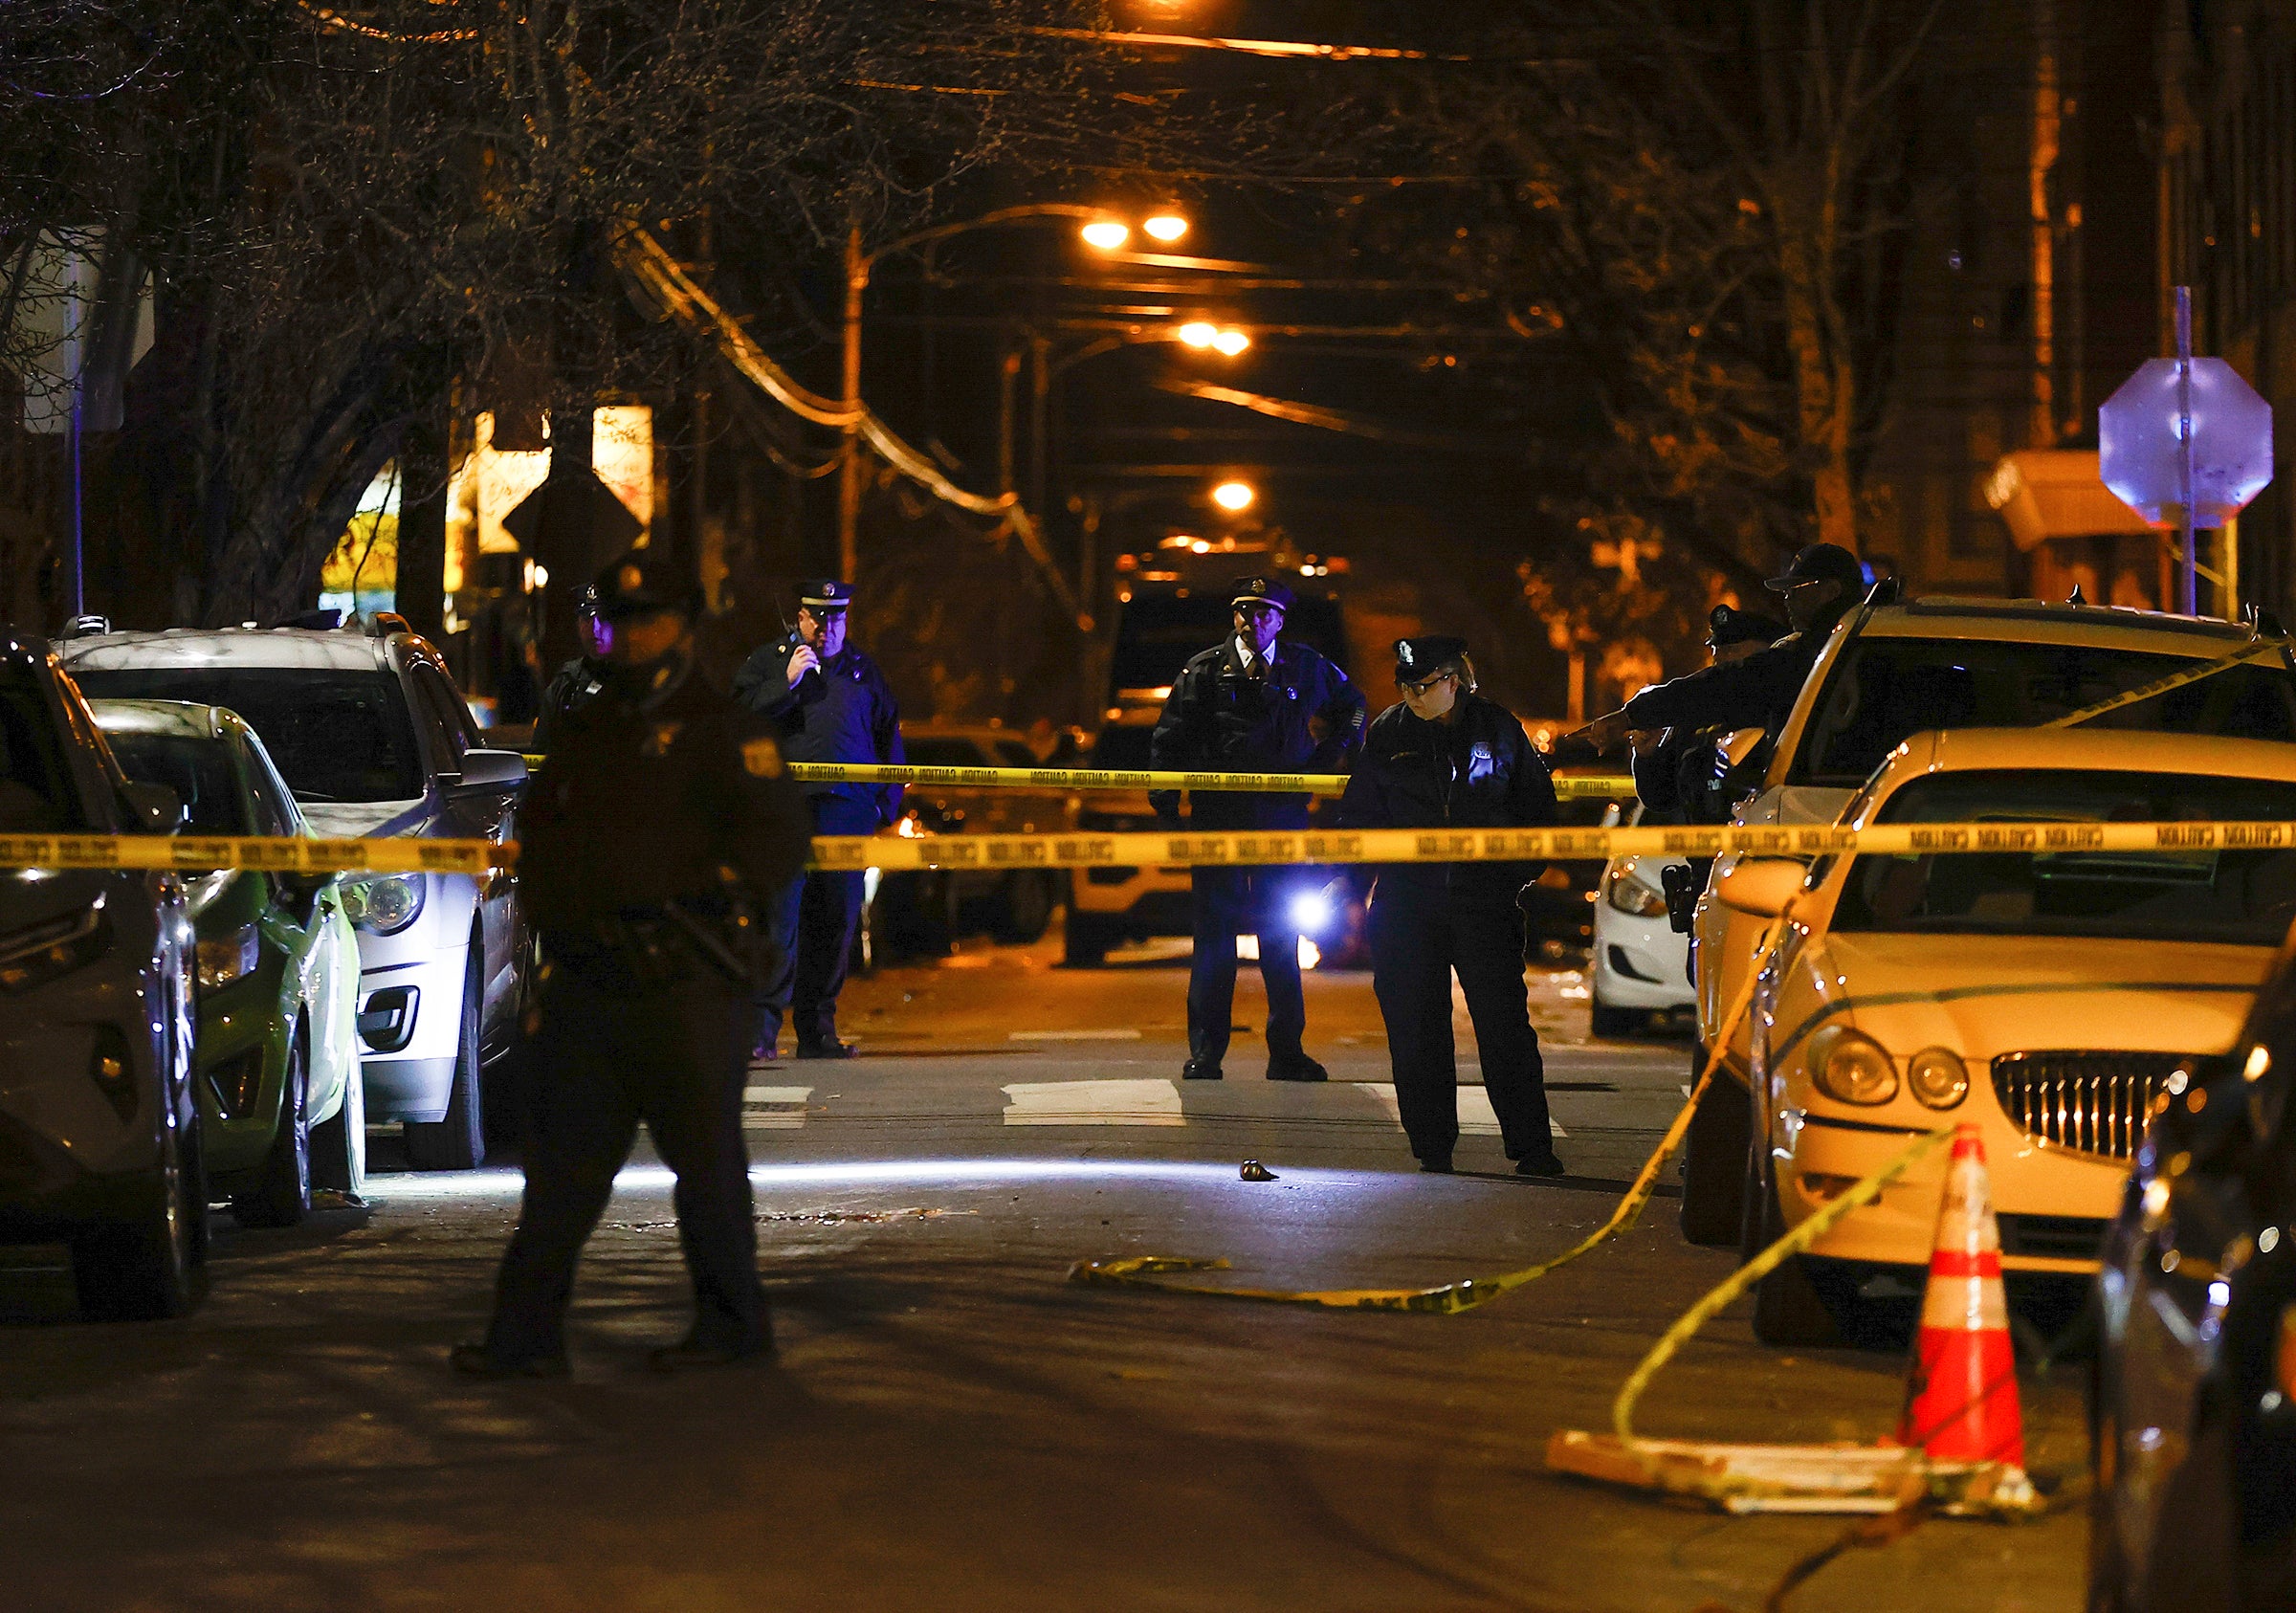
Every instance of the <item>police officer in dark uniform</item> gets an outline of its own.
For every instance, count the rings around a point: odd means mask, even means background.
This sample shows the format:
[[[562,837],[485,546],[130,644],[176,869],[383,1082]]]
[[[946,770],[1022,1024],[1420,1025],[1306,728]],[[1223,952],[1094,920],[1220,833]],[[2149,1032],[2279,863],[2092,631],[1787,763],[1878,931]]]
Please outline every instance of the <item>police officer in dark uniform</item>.
[[[1225,642],[1193,657],[1178,677],[1151,739],[1151,766],[1160,771],[1326,772],[1343,771],[1360,742],[1366,703],[1340,669],[1310,648],[1277,637],[1293,596],[1286,586],[1264,576],[1239,580],[1231,601],[1233,630]],[[1303,1050],[1305,1009],[1295,924],[1286,911],[1299,875],[1284,869],[1198,867],[1192,873],[1193,961],[1188,1000],[1189,1053],[1181,1074],[1187,1079],[1220,1079],[1229,1038],[1239,934],[1255,934],[1268,1002],[1268,1077],[1275,1080],[1324,1081],[1328,1072]],[[1309,823],[1306,794],[1194,791],[1190,805],[1190,827],[1211,831],[1305,829]],[[1160,819],[1177,823],[1181,792],[1160,790],[1150,795]]]
[[[1635,730],[1632,769],[1645,825],[1727,823],[1735,800],[1728,784],[1732,762],[1718,749],[1738,728],[1711,723],[1698,728],[1679,725],[1660,731]],[[1789,630],[1775,619],[1720,603],[1711,608],[1707,645],[1713,665],[1730,665],[1746,659],[1786,636]]]
[[[784,756],[791,762],[897,764],[905,761],[894,698],[878,666],[847,639],[851,586],[841,581],[817,580],[802,584],[796,630],[752,653],[734,679],[735,698],[775,723]],[[793,1016],[799,1059],[846,1058],[854,1050],[836,1036],[835,1008],[847,975],[864,896],[863,873],[814,871],[782,892],[771,914],[772,935],[783,955],[780,968],[759,998],[758,1056],[773,1058],[784,1015]],[[817,835],[868,835],[899,820],[902,785],[815,782],[805,786]]]
[[[598,607],[614,638],[598,694],[569,714],[519,807],[521,902],[541,941],[536,1109],[520,1218],[500,1270],[494,1315],[483,1341],[456,1346],[452,1365],[471,1377],[558,1376],[565,1371],[563,1325],[580,1251],[608,1198],[642,1119],[675,1180],[674,1204],[696,1311],[689,1336],[651,1354],[661,1370],[732,1362],[770,1348],[770,1328],[757,1269],[752,1200],[740,1114],[749,1043],[748,994],[763,969],[762,904],[802,867],[809,833],[803,798],[765,725],[706,684],[694,668],[691,588],[651,550],[630,550],[601,574]]]
[[[1450,979],[1455,970],[1475,1029],[1484,1081],[1508,1154],[1523,1176],[1561,1176],[1565,1169],[1553,1148],[1539,1044],[1529,1021],[1524,967],[1524,918],[1516,899],[1529,871],[1521,864],[1470,862],[1378,866],[1368,921],[1375,990],[1386,1025],[1400,1116],[1422,1171],[1448,1174],[1458,1131]],[[1396,641],[1397,681],[1404,698],[1374,720],[1341,803],[1341,823],[1351,829],[1471,828],[1504,829],[1556,822],[1556,794],[1545,765],[1513,715],[1478,695],[1464,638],[1431,635]]]
[[[573,713],[603,691],[612,638],[612,627],[598,614],[598,593],[595,585],[585,585],[578,596],[576,626],[582,653],[563,664],[543,691],[531,742],[534,752],[546,753]]]

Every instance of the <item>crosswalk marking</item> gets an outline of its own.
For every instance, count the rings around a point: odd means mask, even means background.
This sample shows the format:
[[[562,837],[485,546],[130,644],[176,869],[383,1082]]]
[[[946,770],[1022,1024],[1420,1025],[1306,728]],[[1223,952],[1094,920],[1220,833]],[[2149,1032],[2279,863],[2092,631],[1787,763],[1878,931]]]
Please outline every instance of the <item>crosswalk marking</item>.
[[[1179,1090],[1169,1078],[1008,1084],[1002,1089],[1009,1101],[1003,1115],[1005,1125],[1115,1125],[1185,1126]]]
[[[744,1086],[742,1122],[747,1129],[799,1129],[805,1125],[806,1104],[814,1089],[809,1086]]]
[[[1461,1134],[1470,1136],[1501,1136],[1501,1129],[1485,1087],[1461,1085],[1457,1090],[1457,1106]],[[1390,1083],[1357,1083],[1358,1090],[1372,1097],[1383,1110],[1391,1121],[1401,1128],[1400,1109],[1395,1087]],[[1553,1138],[1567,1138],[1569,1134],[1550,1114],[1550,1131]]]

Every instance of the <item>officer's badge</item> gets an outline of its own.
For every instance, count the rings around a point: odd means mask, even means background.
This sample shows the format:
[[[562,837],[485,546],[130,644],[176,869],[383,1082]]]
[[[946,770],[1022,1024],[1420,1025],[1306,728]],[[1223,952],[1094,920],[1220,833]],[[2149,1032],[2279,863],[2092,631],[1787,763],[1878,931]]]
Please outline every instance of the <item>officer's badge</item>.
[[[1491,777],[1495,770],[1495,762],[1490,744],[1478,740],[1471,748],[1468,765],[1468,778],[1470,782],[1478,782]]]
[[[740,748],[744,769],[755,778],[780,778],[785,771],[785,765],[778,746],[772,738],[762,736],[744,742]]]
[[[649,740],[643,748],[644,754],[650,757],[658,758],[664,755],[682,728],[682,722],[669,722],[655,725]]]

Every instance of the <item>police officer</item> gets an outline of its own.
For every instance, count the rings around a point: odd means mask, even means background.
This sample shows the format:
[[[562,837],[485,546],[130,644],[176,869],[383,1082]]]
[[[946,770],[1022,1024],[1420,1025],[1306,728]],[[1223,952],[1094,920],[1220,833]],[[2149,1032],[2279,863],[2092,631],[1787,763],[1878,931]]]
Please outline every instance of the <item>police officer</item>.
[[[1733,663],[1717,664],[1642,691],[1625,706],[1565,737],[1603,754],[1635,730],[1759,727],[1774,736],[1779,733],[1835,626],[1860,603],[1868,581],[1864,565],[1845,548],[1821,541],[1800,549],[1785,573],[1767,582],[1768,588],[1782,595],[1793,631],[1777,643]]]
[[[1400,1116],[1423,1172],[1448,1174],[1458,1132],[1450,980],[1455,970],[1474,1027],[1486,1087],[1509,1157],[1523,1176],[1559,1177],[1565,1170],[1552,1144],[1541,1053],[1529,1019],[1524,968],[1524,919],[1516,899],[1528,871],[1517,863],[1386,864],[1377,868],[1368,925],[1376,994],[1386,1025]],[[1374,720],[1341,803],[1341,824],[1363,829],[1451,828],[1508,829],[1556,823],[1557,798],[1549,773],[1515,717],[1478,694],[1464,638],[1430,635],[1395,641],[1396,678],[1403,698]]]
[[[532,739],[532,749],[538,753],[546,753],[573,713],[604,690],[613,628],[598,614],[598,592],[595,585],[585,585],[578,595],[576,625],[581,653],[562,666],[543,691]]]
[[[850,585],[827,579],[803,583],[795,631],[753,653],[734,678],[735,698],[776,722],[784,753],[792,762],[898,764],[905,760],[894,698],[878,666],[847,638]],[[784,1015],[793,1016],[799,1059],[850,1057],[854,1050],[836,1036],[835,1009],[848,971],[864,896],[863,873],[814,871],[781,892],[771,915],[772,934],[782,955],[781,967],[758,999],[757,1055],[773,1058]],[[815,782],[805,786],[817,835],[867,835],[899,820],[902,785]]]
[[[1151,766],[1163,771],[1334,772],[1342,771],[1360,742],[1366,703],[1340,669],[1310,648],[1278,638],[1293,595],[1282,584],[1257,576],[1234,585],[1231,636],[1190,660],[1176,680],[1151,740]],[[1323,1082],[1328,1072],[1302,1049],[1305,1016],[1295,925],[1286,908],[1299,877],[1283,869],[1199,867],[1191,873],[1193,958],[1188,1002],[1189,1054],[1181,1072],[1186,1079],[1220,1079],[1230,1032],[1238,934],[1255,934],[1268,1002],[1269,1079]],[[1308,827],[1306,794],[1194,791],[1190,826],[1204,830],[1296,829]],[[1181,793],[1163,790],[1150,795],[1160,819],[1176,824]]]
[[[1716,723],[1701,727],[1676,726],[1660,731],[1637,729],[1633,734],[1633,773],[1645,825],[1727,823],[1735,799],[1727,782],[1733,764],[1741,759],[1724,751],[1733,734],[1747,731]],[[1772,618],[1719,603],[1711,611],[1707,645],[1713,666],[1740,662],[1787,635],[1787,627]]]
[[[578,1260],[643,1120],[675,1179],[674,1203],[696,1310],[689,1336],[651,1354],[661,1370],[731,1362],[769,1349],[771,1333],[760,1281],[740,1111],[749,1042],[747,993],[762,969],[757,911],[803,864],[809,833],[803,799],[764,724],[709,687],[694,669],[691,591],[652,551],[630,550],[601,574],[597,610],[614,631],[599,692],[565,717],[555,748],[536,774],[519,810],[521,901],[541,940],[536,1114],[519,1222],[504,1257],[486,1338],[453,1350],[453,1366],[470,1377],[557,1376],[565,1372],[563,1323]]]

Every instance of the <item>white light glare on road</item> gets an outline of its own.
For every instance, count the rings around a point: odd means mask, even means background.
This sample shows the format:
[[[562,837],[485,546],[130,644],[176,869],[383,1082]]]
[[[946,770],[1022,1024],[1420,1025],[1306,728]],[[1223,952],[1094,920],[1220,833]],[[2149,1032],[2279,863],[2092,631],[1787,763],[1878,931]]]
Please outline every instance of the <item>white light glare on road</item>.
[[[1090,246],[1101,251],[1113,251],[1122,247],[1130,237],[1130,228],[1119,220],[1106,218],[1093,220],[1084,225],[1080,232],[1081,238]]]
[[[1143,232],[1158,241],[1168,243],[1178,240],[1187,233],[1190,225],[1184,217],[1173,212],[1160,212],[1145,219],[1141,226]]]
[[[1212,490],[1212,500],[1223,509],[1231,512],[1240,512],[1249,507],[1255,500],[1255,491],[1249,484],[1239,481],[1228,481],[1220,484]]]

